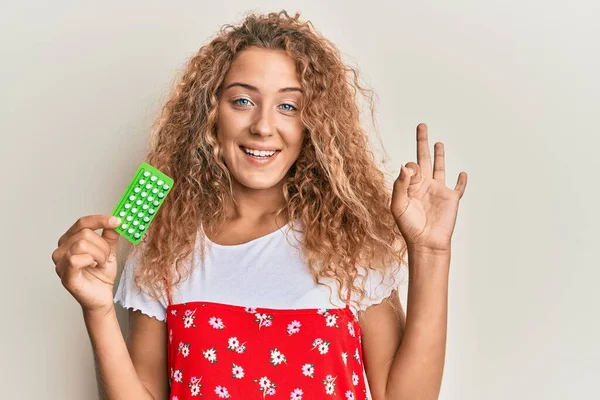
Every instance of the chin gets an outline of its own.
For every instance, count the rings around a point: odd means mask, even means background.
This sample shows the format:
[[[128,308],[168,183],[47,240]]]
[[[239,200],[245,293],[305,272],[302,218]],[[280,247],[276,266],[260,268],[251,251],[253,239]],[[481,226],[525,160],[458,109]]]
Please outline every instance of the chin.
[[[266,177],[238,177],[234,176],[234,178],[238,183],[247,188],[255,190],[264,190],[274,188],[280,184],[281,180],[276,177],[272,178]]]

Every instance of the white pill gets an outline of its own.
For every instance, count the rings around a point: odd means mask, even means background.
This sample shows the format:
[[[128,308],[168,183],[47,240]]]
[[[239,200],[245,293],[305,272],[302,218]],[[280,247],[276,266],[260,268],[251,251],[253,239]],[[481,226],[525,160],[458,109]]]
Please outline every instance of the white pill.
[[[157,180],[157,177],[153,175],[150,179],[152,180],[150,181],[154,181],[153,182]]]
[[[152,202],[154,198],[153,196],[149,196],[147,199],[147,201]]]
[[[144,230],[145,229],[145,225],[140,225],[139,228],[139,230]]]
[[[133,227],[132,229],[131,227],[128,231],[129,234],[132,234],[134,231]]]
[[[142,209],[147,210],[149,206],[146,204],[145,203],[142,207]]]
[[[169,185],[167,184],[166,183],[163,187],[163,188],[165,191],[169,189]]]
[[[161,186],[162,184],[163,186],[164,181],[160,180],[158,180],[157,185]]]
[[[147,196],[147,192],[142,192],[141,195],[142,197],[146,197]]]
[[[134,201],[136,197],[133,195],[132,194],[129,198],[129,200],[133,201],[133,199]]]
[[[125,223],[121,225],[122,230],[123,229],[127,229],[129,225],[126,223]]]
[[[148,211],[149,214],[154,214],[155,210],[152,208],[151,207]]]
[[[142,204],[143,203],[142,200],[137,200],[136,203],[138,206]]]
[[[143,217],[145,218],[143,219],[145,223],[146,221],[146,223],[150,221],[150,218],[148,217]]]
[[[135,207],[131,209],[132,214],[133,213],[135,213],[139,210]]]
[[[143,214],[145,213],[141,212],[137,214],[138,218],[141,218],[145,215]]]
[[[143,185],[147,182],[146,181],[145,179],[141,179],[140,181],[139,179],[139,184],[142,185]]]
[[[155,187],[152,191],[152,193],[156,194],[158,191],[157,187],[156,189]]]
[[[139,223],[138,219],[137,221],[136,219],[133,223],[134,226],[137,226]]]
[[[151,189],[152,188],[152,184],[147,184],[146,187],[146,189]]]
[[[134,192],[137,193],[139,193],[141,189],[139,187],[135,187],[137,188],[134,188]]]
[[[136,239],[140,238],[141,235],[137,232],[134,234],[134,236]]]
[[[126,202],[125,207],[127,209],[131,207],[131,204],[127,203]]]
[[[146,177],[147,177],[151,174],[150,173],[149,171],[145,171],[143,175]]]
[[[164,194],[165,193],[162,192],[158,193],[158,197],[161,198],[165,197],[164,196]]]
[[[131,216],[127,216],[126,220],[129,221],[130,221],[134,218]]]
[[[160,203],[158,200],[154,202],[153,205],[157,207]]]
[[[123,217],[127,214],[126,213],[125,211],[121,211],[119,214],[119,216]]]

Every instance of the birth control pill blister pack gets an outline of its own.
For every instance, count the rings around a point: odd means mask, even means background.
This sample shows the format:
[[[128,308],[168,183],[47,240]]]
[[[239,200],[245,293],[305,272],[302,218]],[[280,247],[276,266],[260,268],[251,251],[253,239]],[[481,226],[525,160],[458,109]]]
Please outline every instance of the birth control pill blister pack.
[[[121,221],[120,225],[113,229],[135,245],[141,241],[150,224],[173,186],[173,179],[163,173],[146,162],[142,162],[139,167],[120,200],[114,209],[111,215],[119,217]]]

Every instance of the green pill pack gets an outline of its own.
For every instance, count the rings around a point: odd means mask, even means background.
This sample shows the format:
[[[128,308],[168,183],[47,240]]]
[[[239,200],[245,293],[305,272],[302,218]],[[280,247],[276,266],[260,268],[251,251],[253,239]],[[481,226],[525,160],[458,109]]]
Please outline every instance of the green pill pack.
[[[173,179],[163,173],[148,163],[142,161],[124,193],[118,203],[115,207],[111,215],[121,218],[121,224],[117,227],[113,229],[136,246],[141,241],[150,224],[173,186]]]

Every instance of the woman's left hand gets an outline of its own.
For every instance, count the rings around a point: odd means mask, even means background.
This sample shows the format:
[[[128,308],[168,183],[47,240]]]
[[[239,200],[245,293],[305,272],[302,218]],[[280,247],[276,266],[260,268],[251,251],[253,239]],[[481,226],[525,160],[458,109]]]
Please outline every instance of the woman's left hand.
[[[459,174],[457,183],[454,189],[447,187],[445,181],[445,157],[443,143],[439,142],[435,144],[433,170],[429,150],[427,126],[422,123],[417,126],[417,163],[411,162],[401,167],[401,171],[394,184],[391,205],[391,211],[408,247],[438,253],[450,252],[451,238],[454,229],[458,211],[459,202],[465,192],[467,181],[467,175],[465,171]]]

